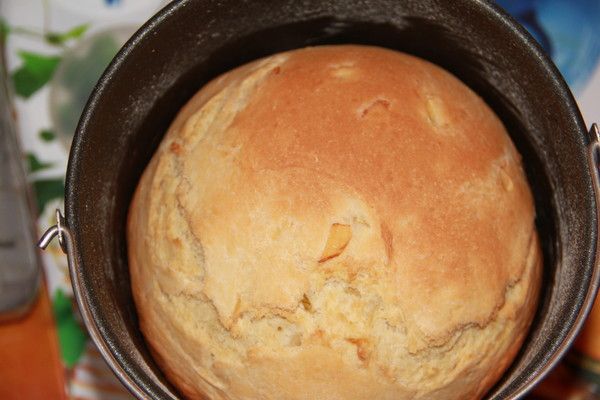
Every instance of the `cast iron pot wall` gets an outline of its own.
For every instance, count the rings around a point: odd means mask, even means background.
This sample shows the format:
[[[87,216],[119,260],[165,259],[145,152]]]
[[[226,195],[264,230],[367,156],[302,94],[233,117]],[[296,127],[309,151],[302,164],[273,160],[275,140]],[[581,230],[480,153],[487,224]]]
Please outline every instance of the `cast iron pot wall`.
[[[409,52],[434,62],[449,70],[480,94],[502,118],[523,156],[528,176],[534,191],[545,259],[543,296],[533,328],[516,362],[487,398],[498,399],[519,397],[564,351],[591,282],[596,242],[596,207],[586,160],[586,132],[574,100],[556,69],[529,36],[512,19],[488,1],[448,0],[281,1],[186,0],[170,5],[145,25],[121,50],[96,87],[82,116],[73,144],[67,174],[66,219],[73,236],[79,266],[83,299],[89,306],[100,333],[120,367],[141,393],[156,399],[178,398],[153,361],[138,329],[128,273],[125,228],[128,206],[138,179],[179,108],[211,78],[242,63],[283,50],[327,43],[357,43],[377,45]]]

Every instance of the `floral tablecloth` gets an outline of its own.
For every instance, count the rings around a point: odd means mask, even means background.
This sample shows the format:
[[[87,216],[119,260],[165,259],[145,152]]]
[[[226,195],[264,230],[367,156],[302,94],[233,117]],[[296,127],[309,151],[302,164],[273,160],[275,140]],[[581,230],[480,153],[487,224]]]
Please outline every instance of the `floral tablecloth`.
[[[18,124],[22,144],[29,167],[30,179],[36,193],[40,230],[54,224],[54,210],[63,208],[64,177],[70,141],[82,108],[95,82],[119,48],[140,25],[167,2],[159,0],[3,0],[0,4],[0,37],[6,40],[8,67],[14,90]],[[554,59],[573,89],[588,124],[600,120],[600,69],[597,64],[600,57],[600,0],[501,0],[501,4],[521,21]],[[70,398],[89,399],[125,399],[131,397],[113,376],[90,341],[75,311],[65,258],[55,242],[43,255],[46,284],[52,305],[63,364],[67,372],[67,392]]]

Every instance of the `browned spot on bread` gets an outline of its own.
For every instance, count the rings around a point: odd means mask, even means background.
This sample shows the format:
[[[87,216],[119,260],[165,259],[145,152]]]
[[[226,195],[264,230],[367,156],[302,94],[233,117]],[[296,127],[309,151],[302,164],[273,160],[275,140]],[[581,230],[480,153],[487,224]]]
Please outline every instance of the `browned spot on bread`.
[[[304,294],[302,300],[301,298],[301,303],[303,307],[306,311],[311,312],[312,310],[312,304],[306,294]]]
[[[369,340],[362,338],[346,338],[345,340],[350,343],[356,346],[357,357],[366,364],[370,358],[370,354],[371,352],[368,347],[369,347]]]
[[[385,245],[386,253],[388,259],[388,263],[391,260],[393,252],[393,237],[391,232],[387,224],[383,223],[381,225],[381,235]]]
[[[378,98],[365,107],[360,111],[360,114],[361,118],[365,117],[368,113],[377,108],[383,109],[385,110],[389,110],[390,106],[390,102],[386,99]]]
[[[313,343],[318,344],[322,346],[331,348],[331,344],[329,339],[325,334],[325,332],[321,329],[316,329],[310,336],[309,340]]]
[[[177,155],[181,155],[182,149],[179,143],[176,142],[172,142],[169,147],[169,150],[173,153]]]

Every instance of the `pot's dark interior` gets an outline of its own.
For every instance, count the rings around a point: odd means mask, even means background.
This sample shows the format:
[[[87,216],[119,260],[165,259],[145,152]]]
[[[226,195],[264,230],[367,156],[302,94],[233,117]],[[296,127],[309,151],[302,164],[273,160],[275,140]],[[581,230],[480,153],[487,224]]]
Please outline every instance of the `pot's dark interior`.
[[[74,141],[67,178],[67,222],[73,233],[83,273],[83,288],[101,332],[119,362],[144,392],[161,399],[176,397],[154,364],[137,329],[135,310],[130,292],[124,229],[129,202],[142,171],[179,108],[208,80],[231,68],[251,60],[283,50],[326,43],[361,43],[389,47],[424,57],[448,69],[479,93],[503,119],[521,153],[536,198],[539,230],[543,240],[545,261],[543,298],[534,325],[520,356],[488,398],[511,398],[540,373],[542,367],[559,350],[578,313],[591,278],[596,232],[595,205],[585,157],[585,129],[567,87],[530,38],[498,9],[484,1],[409,0],[367,0],[357,3],[343,0],[265,1],[252,2],[193,0],[173,4],[139,31],[115,59],[98,85],[84,113]]]

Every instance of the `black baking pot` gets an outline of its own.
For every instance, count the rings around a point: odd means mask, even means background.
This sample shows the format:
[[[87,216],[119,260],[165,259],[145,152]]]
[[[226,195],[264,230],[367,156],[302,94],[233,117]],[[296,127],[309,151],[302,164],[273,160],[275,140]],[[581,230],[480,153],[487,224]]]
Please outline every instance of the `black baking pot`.
[[[555,66],[523,28],[492,2],[480,0],[365,0],[359,1],[331,0],[275,1],[187,0],[170,4],[141,28],[117,55],[98,83],[82,115],[71,150],[66,182],[66,218],[58,217],[58,223],[42,239],[43,246],[56,234],[69,256],[73,289],[91,336],[116,375],[138,398],[171,399],[179,398],[151,358],[138,327],[131,291],[127,260],[125,226],[129,203],[141,174],[176,113],[194,93],[215,76],[241,64],[277,52],[312,45],[339,43],[371,44],[396,49],[423,57],[449,70],[482,96],[502,119],[524,159],[525,168],[534,193],[545,261],[542,299],[530,333],[516,361],[486,398],[493,399],[520,398],[554,366],[573,340],[589,310],[598,285],[596,181],[597,138],[588,135],[576,103]]]

